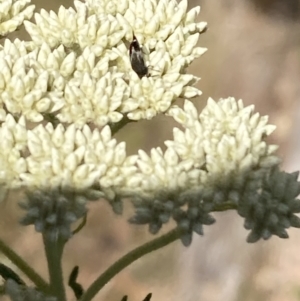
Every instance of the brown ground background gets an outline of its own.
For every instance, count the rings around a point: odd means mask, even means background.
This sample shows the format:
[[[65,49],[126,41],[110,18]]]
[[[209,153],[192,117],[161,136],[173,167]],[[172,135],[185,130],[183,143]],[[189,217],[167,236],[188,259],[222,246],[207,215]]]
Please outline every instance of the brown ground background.
[[[190,7],[201,5],[202,10],[198,20],[208,21],[208,32],[201,36],[199,44],[210,50],[192,66],[190,71],[203,78],[198,84],[204,95],[195,101],[199,107],[203,107],[208,97],[218,98],[232,96],[243,99],[248,104],[255,103],[257,111],[270,116],[271,123],[279,126],[271,141],[280,144],[280,154],[284,159],[283,168],[289,171],[300,170],[300,139],[299,135],[300,123],[299,83],[300,69],[300,11],[300,0],[199,0],[190,2]],[[250,300],[285,301],[300,301],[300,231],[289,230],[290,239],[284,241],[274,237],[269,241],[250,245],[245,242],[247,233],[242,226],[243,221],[236,214],[229,212],[217,215],[217,224],[206,228],[204,237],[195,237],[191,248],[184,248],[177,242],[138,261],[121,273],[98,294],[94,301],[120,301],[124,294],[129,295],[129,301],[141,301],[148,292],[153,292],[152,301],[244,301]],[[74,265],[79,265],[81,269],[79,280],[85,288],[106,268],[123,254],[138,245],[150,239],[146,228],[129,226],[124,218],[115,216],[105,202],[99,202],[90,205],[90,213],[87,226],[69,242],[65,251],[64,269],[67,276]],[[8,243],[46,278],[47,273],[41,238],[31,227],[25,228],[17,226],[17,221],[21,214],[16,208],[15,196],[0,209],[0,236]],[[172,122],[163,116],[147,122],[141,122],[139,128],[132,125],[118,133],[118,139],[127,140],[129,152],[134,152],[139,148],[147,149],[158,145],[163,146],[163,141],[171,135]],[[34,1],[38,10],[41,8],[57,10],[59,5],[70,6],[72,1],[54,1]],[[76,300],[70,291],[68,292],[69,300]],[[128,215],[131,208],[127,208],[124,217]]]

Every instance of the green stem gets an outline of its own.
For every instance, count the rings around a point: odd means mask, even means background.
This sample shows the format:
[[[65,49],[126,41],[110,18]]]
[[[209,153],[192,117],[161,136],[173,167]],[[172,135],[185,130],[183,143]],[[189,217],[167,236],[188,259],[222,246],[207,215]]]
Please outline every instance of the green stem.
[[[0,239],[0,252],[4,254],[8,259],[12,261],[14,265],[18,268],[35,284],[37,288],[43,292],[47,292],[49,288],[49,287],[48,283],[27,264],[21,257],[10,248]]]
[[[50,282],[50,288],[49,293],[54,296],[60,301],[65,301],[66,299],[65,289],[64,284],[63,277],[62,262],[61,264],[62,257],[65,241],[58,237],[57,240],[54,240],[46,234],[48,233],[43,233],[43,238],[48,267]]]
[[[138,259],[145,255],[161,248],[175,241],[181,237],[183,233],[183,231],[177,228],[176,228],[163,235],[148,242],[143,245],[136,248],[128,253],[122,257],[112,265],[97,278],[86,291],[81,298],[80,301],[91,301],[98,292],[117,274],[132,263]]]

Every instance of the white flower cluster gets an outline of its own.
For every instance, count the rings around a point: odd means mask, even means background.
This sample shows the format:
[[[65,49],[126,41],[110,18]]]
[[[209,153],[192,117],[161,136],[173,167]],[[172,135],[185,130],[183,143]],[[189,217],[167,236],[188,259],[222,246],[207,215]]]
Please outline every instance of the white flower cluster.
[[[205,30],[206,22],[195,23],[195,19],[201,10],[199,6],[187,12],[187,1],[183,0],[178,4],[175,0],[153,1],[124,0],[120,1],[100,1],[74,2],[76,10],[72,8],[67,9],[61,6],[57,14],[52,11],[48,12],[42,10],[34,15],[36,24],[25,21],[25,27],[32,38],[32,42],[6,41],[0,52],[0,87],[2,95],[0,103],[2,105],[0,117],[3,122],[6,113],[24,115],[28,121],[39,122],[53,114],[60,122],[73,123],[79,128],[88,123],[104,126],[109,123],[117,123],[126,115],[130,120],[149,119],[160,113],[166,112],[177,97],[190,98],[200,95],[200,91],[193,86],[199,79],[191,74],[186,74],[186,67],[196,58],[203,54],[207,49],[196,46],[201,32]],[[134,34],[143,45],[146,63],[156,67],[151,74],[140,79],[132,69],[128,50]]]
[[[7,39],[0,54],[0,64],[2,68],[0,72],[0,91],[2,92],[0,101],[7,111],[13,114],[21,114],[25,116],[28,121],[39,122],[43,120],[45,114],[53,113],[57,113],[56,117],[62,122],[70,122],[82,126],[88,122],[94,121],[97,124],[102,126],[110,122],[117,122],[121,119],[123,115],[115,111],[122,103],[124,87],[123,88],[117,76],[111,74],[107,74],[100,77],[97,82],[93,77],[93,72],[90,67],[92,57],[95,61],[95,56],[86,48],[83,54],[77,60],[74,52],[67,55],[62,45],[52,51],[45,42],[41,47],[30,49],[26,43],[15,39],[14,44]],[[0,118],[3,122],[5,118],[6,112],[3,108],[0,112]],[[114,89],[115,84],[119,82],[119,89]],[[76,75],[73,73],[77,67]],[[122,105],[126,106],[126,102]]]
[[[175,221],[178,227],[186,232],[180,239],[186,247],[191,243],[193,232],[203,235],[203,225],[211,225],[215,220],[210,214],[227,203],[239,209],[252,222],[252,229],[261,234],[255,227],[260,227],[261,222],[257,222],[256,214],[263,221],[266,215],[261,208],[263,201],[268,204],[264,207],[274,207],[275,201],[264,187],[265,182],[270,173],[281,161],[274,154],[278,146],[266,144],[265,139],[276,127],[267,124],[267,117],[261,117],[253,112],[254,106],[244,107],[241,100],[237,101],[233,98],[222,99],[217,103],[210,99],[204,110],[199,114],[194,105],[186,99],[183,109],[174,106],[168,112],[185,130],[174,128],[174,140],[165,142],[167,149],[164,153],[160,148],[152,149],[150,156],[140,150],[137,162],[138,170],[132,177],[135,181],[136,188],[132,190],[135,214],[129,221],[135,224],[148,224],[150,233],[155,234],[171,219]],[[273,224],[269,233],[279,233],[282,229],[280,220],[278,227],[273,231]],[[291,209],[287,212],[296,212],[292,208],[295,202],[289,198],[287,208],[291,203]],[[299,185],[295,186],[295,176],[290,185],[294,185],[297,193]],[[299,222],[293,216],[293,225],[298,226]],[[253,205],[255,199],[261,200]],[[285,218],[287,214],[281,216]]]
[[[34,5],[29,5],[30,0],[2,0],[0,3],[0,36],[4,36],[11,32],[15,31],[24,21],[31,18],[33,14],[35,7]]]
[[[88,126],[84,126],[82,130],[76,129],[74,125],[70,125],[66,129],[60,124],[54,129],[52,124],[48,123],[46,126],[40,125],[31,130],[26,130],[26,125],[22,117],[17,124],[11,115],[8,115],[0,130],[0,135],[3,147],[1,151],[0,182],[5,183],[11,188],[22,186],[39,188],[72,187],[76,189],[87,189],[96,184],[100,185],[102,191],[107,198],[111,199],[115,196],[115,192],[122,192],[123,187],[128,187],[127,181],[130,181],[130,177],[137,169],[134,165],[138,156],[126,156],[125,143],[123,142],[119,143],[112,137],[108,126],[104,127],[101,132],[97,129],[92,131]]]
[[[263,171],[279,164],[281,160],[274,154],[278,147],[275,145],[269,145],[265,142],[265,138],[275,130],[275,126],[267,124],[268,120],[268,116],[260,116],[259,113],[253,113],[255,106],[244,107],[242,100],[237,101],[233,98],[222,99],[217,103],[210,98],[207,105],[200,114],[199,117],[195,107],[190,101],[186,100],[183,109],[178,107],[174,107],[169,110],[169,115],[173,116],[176,121],[182,125],[185,129],[184,131],[174,127],[174,141],[167,141],[166,145],[175,150],[182,160],[192,160],[192,168],[197,168],[201,179],[200,184],[205,186],[206,190],[216,191],[216,188],[223,189],[232,188],[232,195],[236,195],[234,190],[241,190],[247,178],[261,180],[263,176]]]
[[[55,112],[64,106],[63,92],[58,88],[62,85],[62,76],[58,76],[58,71],[54,69],[58,65],[58,61],[63,61],[62,54],[63,46],[52,52],[46,45],[38,49],[32,51],[28,50],[25,43],[15,39],[13,43],[6,39],[2,50],[0,53],[0,64],[1,68],[0,75],[0,90],[1,94],[0,103],[3,107],[0,111],[0,120],[4,122],[7,112],[16,115],[24,115],[28,121],[39,122],[44,119],[43,114]]]
[[[141,193],[151,194],[160,190],[168,192],[185,190],[187,188],[204,188],[209,191],[215,191],[220,188],[228,189],[228,188],[240,190],[249,176],[256,177],[261,180],[263,171],[279,164],[281,160],[273,154],[277,149],[277,145],[269,145],[263,140],[273,132],[275,126],[267,124],[267,116],[260,117],[259,113],[253,114],[254,106],[244,107],[241,100],[237,101],[233,98],[221,99],[217,104],[210,98],[205,109],[198,115],[197,110],[191,101],[186,100],[183,109],[175,106],[170,109],[168,114],[184,127],[184,132],[178,128],[173,129],[174,140],[165,142],[167,149],[164,154],[160,148],[151,150],[151,157],[140,149],[137,163],[140,173],[134,176],[139,179],[138,185],[141,189]]]
[[[197,46],[200,35],[206,28],[206,22],[196,22],[200,7],[189,10],[187,0],[96,0],[74,1],[74,8],[60,7],[57,13],[42,10],[34,15],[35,23],[28,21],[33,15],[34,5],[30,5],[30,0],[2,0],[0,4],[0,36],[4,37],[23,23],[31,38],[29,42],[6,39],[0,49],[0,199],[4,198],[7,190],[22,187],[29,188],[28,200],[22,205],[27,212],[22,224],[34,224],[38,231],[49,230],[54,238],[58,230],[67,240],[72,234],[70,225],[86,213],[86,201],[104,197],[109,201],[116,213],[122,213],[122,198],[131,198],[136,213],[129,221],[138,224],[148,224],[150,232],[155,234],[171,219],[185,232],[181,238],[184,245],[191,244],[193,232],[203,235],[203,225],[210,225],[215,221],[211,213],[228,205],[245,218],[245,228],[252,230],[247,240],[253,242],[261,238],[267,239],[272,235],[287,237],[286,227],[300,227],[300,220],[296,215],[300,211],[298,174],[287,174],[278,170],[280,159],[274,154],[278,146],[267,144],[266,139],[276,128],[268,123],[268,117],[254,113],[254,106],[244,107],[243,102],[230,98],[215,101],[210,99],[200,114],[190,100],[202,93],[193,86],[200,79],[187,72],[187,67],[207,50]],[[173,139],[165,142],[166,149],[153,148],[148,155],[144,150],[127,157],[125,142],[118,143],[111,135],[131,120],[150,119],[161,112],[173,117],[180,126],[173,129]],[[173,104],[177,98],[185,98],[183,109]]]
[[[44,126],[41,124],[31,130],[27,130],[23,116],[17,123],[12,116],[8,114],[0,130],[0,135],[3,147],[1,151],[1,182],[9,181],[10,187],[18,187],[22,185],[30,187],[55,187],[59,186],[74,187],[78,189],[87,189],[96,184],[108,199],[112,199],[117,195],[123,197],[127,195],[140,194],[150,197],[155,195],[159,191],[171,192],[203,187],[215,189],[222,186],[237,188],[244,174],[257,174],[258,170],[269,168],[279,163],[279,159],[273,155],[277,147],[265,144],[264,139],[273,131],[274,127],[267,124],[266,118],[252,113],[253,106],[244,108],[241,101],[236,102],[232,97],[216,103],[210,99],[208,105],[198,117],[197,111],[191,102],[186,101],[183,109],[175,107],[169,112],[179,123],[185,127],[185,131],[174,128],[174,141],[166,141],[167,149],[164,153],[160,148],[151,149],[151,157],[140,149],[138,155],[126,156],[125,142],[117,143],[116,139],[112,138],[110,128],[106,125],[101,131],[97,129],[92,130],[86,125],[81,129],[76,129],[75,124],[65,127],[61,124],[54,128],[51,122]]]
[[[75,9],[60,7],[58,13],[42,11],[35,14],[35,24],[25,20],[25,26],[33,41],[28,42],[6,40],[0,51],[0,137],[3,145],[0,155],[0,184],[13,188],[21,186],[36,187],[72,186],[78,189],[97,188],[110,200],[138,193],[151,198],[157,191],[170,192],[204,188],[214,190],[230,186],[232,191],[238,190],[247,179],[240,174],[259,178],[261,170],[267,169],[279,163],[279,159],[273,155],[277,146],[267,145],[264,139],[275,129],[267,124],[267,118],[254,114],[252,106],[244,108],[242,102],[229,98],[216,103],[210,99],[206,108],[199,114],[191,102],[187,99],[183,109],[173,105],[173,101],[179,97],[190,99],[202,93],[193,86],[198,79],[194,75],[186,74],[186,67],[207,50],[196,46],[200,33],[207,27],[205,22],[195,23],[200,10],[199,6],[187,12],[187,1],[183,0],[178,3],[174,0],[89,0],[82,2],[75,0]],[[124,141],[118,144],[112,136],[108,124],[117,124],[125,117],[130,120],[149,119],[161,112],[168,112],[185,130],[174,128],[174,140],[165,142],[167,149],[153,148],[148,156],[142,149],[135,155],[127,157]],[[139,77],[132,68],[128,51],[134,35],[143,46],[147,63],[158,68],[149,76]],[[33,129],[27,129],[26,121],[39,123],[48,118],[53,118],[53,123],[33,125]],[[11,13],[17,15],[27,2],[18,5],[12,4]],[[21,15],[27,18],[33,6],[28,6]],[[102,127],[91,130],[92,124]]]

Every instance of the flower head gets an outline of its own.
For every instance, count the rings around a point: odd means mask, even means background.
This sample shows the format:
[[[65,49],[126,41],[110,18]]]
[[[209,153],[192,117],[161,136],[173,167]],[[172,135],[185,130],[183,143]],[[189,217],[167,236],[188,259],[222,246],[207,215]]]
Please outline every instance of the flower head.
[[[171,218],[175,220],[178,226],[186,230],[182,240],[185,245],[189,245],[191,241],[193,232],[203,235],[203,225],[210,224],[214,221],[210,213],[226,202],[230,202],[236,206],[243,204],[245,192],[250,187],[261,188],[272,168],[277,166],[280,162],[279,158],[274,155],[277,146],[267,144],[265,140],[275,127],[267,124],[268,119],[253,113],[253,106],[245,107],[241,100],[237,102],[234,98],[222,99],[217,103],[210,99],[204,110],[199,114],[194,106],[190,101],[186,101],[183,109],[173,106],[168,113],[184,127],[183,131],[177,128],[174,129],[174,140],[165,142],[167,149],[164,153],[161,149],[152,149],[150,157],[144,151],[139,151],[138,166],[138,173],[133,176],[139,189],[135,189],[137,196],[134,203],[136,210],[135,215],[130,221],[134,223],[149,224],[150,232],[155,233]]]
[[[26,21],[25,26],[35,44],[37,49],[42,48],[46,51],[40,58],[38,66],[45,72],[55,75],[51,85],[53,92],[59,93],[55,99],[60,105],[52,104],[51,97],[49,105],[59,121],[76,124],[81,127],[88,122],[101,126],[111,123],[119,122],[125,114],[131,120],[150,119],[161,112],[166,112],[178,97],[195,97],[202,93],[193,86],[199,79],[191,74],[186,74],[186,69],[194,59],[203,54],[207,50],[196,46],[200,33],[207,27],[205,22],[196,23],[195,20],[200,11],[200,6],[187,12],[187,1],[154,1],[142,3],[136,0],[124,1],[88,1],[84,3],[78,1],[74,2],[76,10],[72,8],[67,9],[61,6],[57,14],[43,10],[35,15],[36,24]],[[150,76],[141,78],[132,70],[128,50],[134,34],[142,45],[147,66],[156,66]],[[56,56],[50,49],[56,49],[60,52]],[[65,47],[65,53],[62,49],[61,45]]]
[[[3,15],[0,24],[0,32],[10,32],[23,22],[32,40],[28,42],[6,40],[0,51],[0,136],[3,146],[0,152],[0,185],[12,188],[25,186],[31,191],[44,191],[44,197],[38,193],[29,195],[23,207],[28,211],[22,223],[33,224],[39,232],[48,229],[53,237],[59,232],[66,238],[71,237],[70,224],[85,213],[85,200],[106,197],[116,212],[121,213],[123,198],[130,197],[134,200],[135,214],[131,219],[132,223],[149,224],[150,233],[157,233],[163,224],[172,219],[186,232],[181,238],[185,246],[190,244],[193,232],[203,234],[203,226],[215,222],[210,212],[230,201],[246,219],[246,227],[252,230],[249,240],[267,238],[273,234],[284,236],[286,226],[299,224],[295,216],[298,206],[295,200],[298,185],[293,184],[294,178],[278,172],[273,172],[280,162],[275,153],[277,146],[267,144],[266,139],[276,128],[268,123],[268,117],[254,113],[254,106],[244,107],[243,102],[233,98],[221,99],[218,103],[211,99],[200,114],[190,100],[202,93],[194,85],[200,79],[187,72],[187,67],[207,50],[197,46],[200,35],[206,29],[206,23],[195,21],[201,7],[196,7],[188,11],[187,0],[178,1],[172,0],[98,0],[74,1],[75,8],[60,7],[57,13],[42,10],[34,15],[35,23],[24,21],[32,16],[33,6],[27,6],[30,0],[8,1],[1,2]],[[174,118],[181,127],[173,129],[173,140],[165,141],[166,149],[155,147],[148,154],[140,149],[136,155],[127,156],[125,142],[118,143],[112,136],[112,129],[119,128],[128,121],[152,118],[161,113],[165,113]],[[280,209],[272,207],[274,196],[273,184],[282,181],[295,190],[290,200],[280,199]],[[135,56],[142,58],[142,73],[133,66],[132,48],[135,44]],[[186,98],[183,109],[173,105],[177,98]],[[73,196],[65,193],[66,189],[75,193],[74,203],[66,201]],[[286,187],[279,186],[281,192],[289,193]]]
[[[276,168],[267,175],[259,187],[256,182],[248,181],[242,198],[238,205],[238,213],[245,218],[244,227],[251,231],[247,239],[248,242],[255,242],[261,238],[265,239],[269,239],[272,235],[276,235],[281,238],[288,238],[288,235],[285,229],[292,227],[300,228],[300,219],[296,214],[300,212],[300,200],[296,198],[300,195],[300,183],[298,180],[299,172],[288,174],[290,173],[281,172]]]
[[[20,205],[22,209],[26,210],[26,215],[21,219],[21,224],[26,225],[34,225],[37,232],[43,233],[52,241],[56,241],[59,237],[66,241],[72,236],[71,225],[72,224],[84,216],[87,212],[85,198],[81,197],[79,192],[71,188],[67,189],[66,186],[63,190],[59,188],[54,189],[48,188],[44,190],[28,191],[25,200]]]
[[[166,145],[175,149],[179,156],[183,159],[189,158],[193,160],[193,166],[200,170],[201,184],[205,186],[207,196],[213,199],[218,203],[227,200],[229,195],[233,200],[237,201],[245,183],[248,178],[254,178],[260,182],[264,177],[264,172],[279,164],[281,160],[273,153],[279,148],[275,145],[268,145],[265,140],[274,130],[275,126],[267,124],[268,120],[267,116],[262,117],[257,113],[253,113],[254,106],[244,107],[241,100],[237,101],[233,98],[222,99],[217,103],[211,99],[208,100],[208,104],[198,116],[197,112],[194,106],[190,101],[186,101],[183,109],[176,107],[169,110],[169,114],[186,129],[184,131],[174,128],[174,141],[167,141]]]

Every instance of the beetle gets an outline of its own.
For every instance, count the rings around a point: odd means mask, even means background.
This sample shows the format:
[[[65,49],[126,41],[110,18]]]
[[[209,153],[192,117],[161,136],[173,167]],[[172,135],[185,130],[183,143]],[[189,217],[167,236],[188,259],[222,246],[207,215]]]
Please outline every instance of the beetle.
[[[132,68],[137,74],[140,78],[141,78],[145,76],[149,77],[149,69],[146,65],[142,49],[135,35],[133,35],[133,39],[129,47],[129,55]]]

